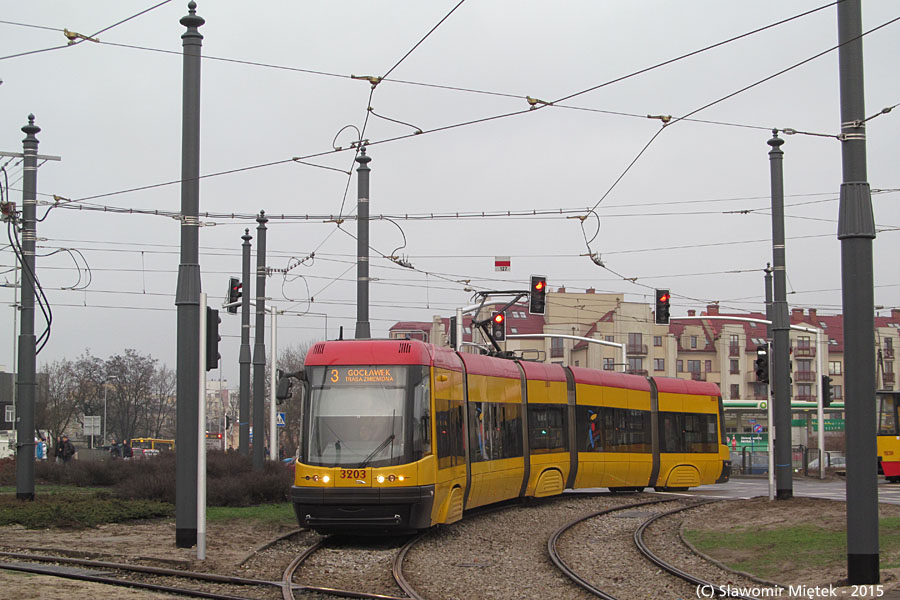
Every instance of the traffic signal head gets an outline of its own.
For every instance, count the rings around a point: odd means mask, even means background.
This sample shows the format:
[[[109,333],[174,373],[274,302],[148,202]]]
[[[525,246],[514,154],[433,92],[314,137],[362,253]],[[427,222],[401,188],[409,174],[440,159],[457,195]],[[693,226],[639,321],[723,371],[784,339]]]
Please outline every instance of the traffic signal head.
[[[491,330],[493,339],[498,342],[505,341],[506,335],[505,312],[493,312],[491,319]]]
[[[757,379],[757,381],[767,383],[769,382],[769,366],[768,345],[759,345],[757,348],[757,357],[755,361],[755,368]]]
[[[226,304],[236,303],[242,296],[242,283],[237,277],[231,277],[229,281],[229,287],[227,297]],[[232,314],[236,313],[238,308],[237,304],[227,307],[227,312]]]
[[[530,314],[536,314],[541,315],[545,314],[546,306],[546,276],[531,276],[530,301],[529,310]]]
[[[668,324],[670,315],[670,294],[668,289],[656,289],[656,303],[655,324]]]
[[[221,321],[218,310],[207,307],[206,324],[206,371],[212,370],[218,367],[220,356],[218,349],[218,345],[221,338],[219,334],[219,324]]]
[[[831,377],[823,374],[822,378],[822,401],[823,407],[829,407],[832,401]]]

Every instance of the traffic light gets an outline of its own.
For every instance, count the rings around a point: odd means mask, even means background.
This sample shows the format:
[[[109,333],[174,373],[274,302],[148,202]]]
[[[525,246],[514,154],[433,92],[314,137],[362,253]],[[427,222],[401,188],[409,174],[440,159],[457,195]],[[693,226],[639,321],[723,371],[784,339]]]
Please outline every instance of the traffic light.
[[[450,318],[450,322],[449,327],[450,327],[449,336],[449,344],[452,349],[458,349],[457,330],[457,320],[455,316]]]
[[[531,275],[530,302],[529,310],[530,314],[541,315],[545,315],[546,303],[546,276],[541,276]]]
[[[242,296],[242,283],[237,277],[231,277],[229,281],[229,286],[226,304],[236,303]],[[237,304],[227,307],[227,312],[233,314],[237,312],[238,308]]]
[[[491,319],[491,327],[493,340],[498,342],[505,341],[506,336],[505,313],[503,312],[493,312]]]
[[[656,303],[655,324],[668,324],[670,315],[670,294],[668,289],[656,289]]]
[[[218,310],[207,307],[206,324],[206,370],[209,371],[218,367],[220,356],[218,349],[218,345],[221,338],[219,334],[219,325],[221,321]]]
[[[821,378],[822,382],[822,401],[823,407],[829,407],[832,401],[831,377],[823,374]]]
[[[759,345],[757,348],[757,357],[755,361],[755,366],[757,381],[765,383],[769,383],[769,364],[768,345]]]

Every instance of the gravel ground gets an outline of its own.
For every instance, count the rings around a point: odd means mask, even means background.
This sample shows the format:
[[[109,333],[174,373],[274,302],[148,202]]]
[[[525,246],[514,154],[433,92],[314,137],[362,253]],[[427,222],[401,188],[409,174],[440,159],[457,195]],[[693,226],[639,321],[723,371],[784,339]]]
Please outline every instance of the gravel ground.
[[[516,504],[481,514],[472,514],[452,526],[435,528],[410,550],[404,563],[404,576],[427,599],[483,599],[498,600],[529,598],[578,600],[592,597],[565,578],[549,560],[546,541],[560,527],[584,514],[652,499],[654,495],[568,495]],[[250,554],[255,548],[289,529],[239,522],[218,525],[209,532],[209,560],[200,562],[191,557],[194,551],[174,549],[174,525],[170,520],[105,526],[92,530],[31,531],[18,527],[0,527],[0,545],[5,551],[28,547],[50,554],[63,549],[108,560],[149,564],[278,581],[289,562],[322,537],[311,532],[297,533],[269,548]],[[559,546],[564,559],[585,578],[620,598],[697,598],[695,589],[665,574],[637,554],[632,541],[633,531],[646,517],[689,501],[680,499],[657,506],[639,507],[586,521],[560,538]],[[686,570],[710,581],[760,589],[763,585],[726,573],[687,550],[679,538],[679,530],[703,528],[727,534],[738,527],[777,527],[784,524],[811,523],[837,526],[844,521],[844,503],[804,498],[773,506],[764,499],[717,502],[664,519],[649,528],[644,538],[656,553]],[[294,583],[403,596],[390,576],[391,563],[403,541],[365,542],[329,541],[339,546],[317,552],[298,570]],[[0,598],[59,598],[63,588],[66,596],[122,598],[161,598],[159,594],[135,590],[126,591],[96,584],[55,580],[0,571]],[[839,586],[846,575],[842,567],[803,569],[786,563],[770,579],[790,585]],[[882,576],[886,600],[900,597],[897,569],[884,569]],[[244,595],[255,598],[281,598],[277,588],[261,592],[247,588]],[[900,516],[900,507],[882,505],[882,516]],[[741,549],[733,547],[729,556],[716,556],[721,560],[740,558]],[[317,594],[296,593],[298,598],[326,598]],[[882,565],[899,562],[885,555]],[[838,594],[849,595],[850,589],[837,587]]]

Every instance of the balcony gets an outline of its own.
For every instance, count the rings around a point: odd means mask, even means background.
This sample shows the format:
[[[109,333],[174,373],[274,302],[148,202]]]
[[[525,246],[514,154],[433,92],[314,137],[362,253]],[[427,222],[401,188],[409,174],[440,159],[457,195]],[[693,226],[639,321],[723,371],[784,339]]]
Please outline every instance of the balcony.
[[[637,354],[646,355],[648,352],[648,346],[645,344],[630,344],[630,343],[626,345],[626,354]]]
[[[883,351],[883,355],[885,359],[893,359],[894,357],[894,348],[892,347],[886,347]]]
[[[794,380],[800,382],[811,382],[816,381],[816,373],[813,371],[794,371]]]
[[[648,375],[648,371],[643,369],[627,369],[626,372],[628,374],[638,375],[642,376],[646,376]]]
[[[807,346],[801,347],[799,346],[795,348],[793,353],[795,357],[815,357],[816,353],[815,351],[815,347]]]
[[[741,355],[741,347],[738,345],[730,345],[729,348],[729,356],[734,357],[742,356]]]
[[[813,394],[796,394],[793,399],[799,402],[817,402],[817,396]]]
[[[883,383],[886,385],[893,385],[895,382],[895,376],[894,372],[887,372],[883,373]]]
[[[759,401],[764,401],[769,399],[769,395],[765,394],[754,393],[753,398],[754,400]]]
[[[691,378],[694,381],[706,381],[706,373],[704,372],[690,372]]]

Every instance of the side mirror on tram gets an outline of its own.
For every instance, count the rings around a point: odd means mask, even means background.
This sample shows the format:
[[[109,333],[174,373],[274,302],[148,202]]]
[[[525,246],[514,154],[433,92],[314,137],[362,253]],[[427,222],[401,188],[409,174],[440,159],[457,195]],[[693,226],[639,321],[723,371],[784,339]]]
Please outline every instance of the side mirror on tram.
[[[279,370],[278,373],[278,381],[276,391],[276,399],[279,403],[292,397],[293,378],[289,376],[284,376],[283,372]]]

